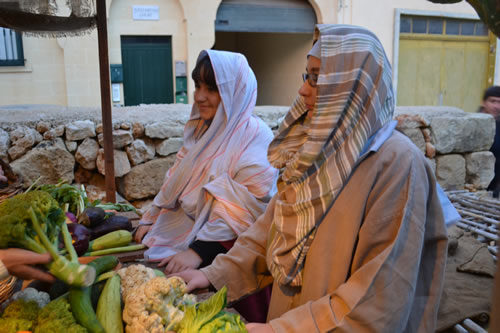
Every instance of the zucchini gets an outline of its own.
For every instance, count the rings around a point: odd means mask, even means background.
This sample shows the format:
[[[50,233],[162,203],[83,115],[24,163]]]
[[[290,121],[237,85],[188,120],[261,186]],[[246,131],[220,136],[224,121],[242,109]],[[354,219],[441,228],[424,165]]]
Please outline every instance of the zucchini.
[[[132,240],[132,232],[125,230],[116,230],[97,238],[93,240],[89,243],[88,252],[95,251],[111,248],[120,247],[124,246],[129,245]]]
[[[122,313],[121,309],[120,284],[120,276],[116,274],[107,280],[98,302],[96,314],[97,314],[97,318],[104,328],[107,333],[123,333],[123,325],[121,313]]]
[[[117,253],[121,253],[135,251],[141,250],[147,247],[143,244],[137,244],[135,245],[130,245],[122,247],[119,247],[89,252],[85,255],[88,256],[98,256],[109,255]]]
[[[68,299],[71,306],[71,310],[77,322],[84,327],[91,333],[106,333],[102,325],[98,320],[95,312],[92,306],[91,297],[91,287],[77,288],[79,287],[71,287],[69,292]],[[95,259],[87,265],[94,267],[96,271],[96,277],[103,273],[112,269],[118,264],[118,259],[113,256],[106,256]]]

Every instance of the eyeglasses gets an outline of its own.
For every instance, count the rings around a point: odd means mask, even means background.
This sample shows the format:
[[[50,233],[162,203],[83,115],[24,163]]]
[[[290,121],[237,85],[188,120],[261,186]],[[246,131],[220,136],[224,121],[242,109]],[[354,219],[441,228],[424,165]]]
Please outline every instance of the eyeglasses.
[[[318,78],[319,74],[315,73],[303,73],[302,76],[304,83],[307,79],[308,84],[312,87],[316,87],[317,85]]]

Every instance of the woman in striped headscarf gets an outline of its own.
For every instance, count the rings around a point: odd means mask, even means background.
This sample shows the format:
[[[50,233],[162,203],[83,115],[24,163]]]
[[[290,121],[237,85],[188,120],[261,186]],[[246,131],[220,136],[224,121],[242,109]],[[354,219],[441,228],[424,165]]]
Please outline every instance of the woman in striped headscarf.
[[[200,271],[191,270],[179,273],[187,281],[189,290],[210,285],[218,289],[227,284],[229,302],[239,299],[271,284],[273,288],[267,324],[247,324],[249,332],[427,332],[434,332],[445,267],[447,240],[444,217],[433,172],[423,154],[402,134],[394,130],[396,124],[392,120],[394,105],[390,65],[381,44],[374,34],[361,27],[339,25],[318,25],[315,34],[315,44],[308,56],[307,71],[297,99],[286,116],[268,151],[268,157],[272,165],[281,169],[277,193],[261,218],[240,237],[231,250]]]
[[[227,252],[236,238],[250,226],[264,211],[270,199],[276,191],[275,184],[278,172],[266,159],[267,148],[273,137],[271,130],[261,119],[252,115],[256,101],[257,87],[256,79],[245,57],[238,53],[209,50],[201,52],[192,75],[196,87],[194,95],[195,99],[190,118],[184,129],[184,143],[177,155],[176,162],[168,171],[163,185],[154,200],[152,208],[142,217],[135,239],[150,247],[145,253],[145,258],[150,261],[160,261],[159,266],[166,266],[165,273],[173,273],[189,268],[196,268],[209,265],[217,254]]]

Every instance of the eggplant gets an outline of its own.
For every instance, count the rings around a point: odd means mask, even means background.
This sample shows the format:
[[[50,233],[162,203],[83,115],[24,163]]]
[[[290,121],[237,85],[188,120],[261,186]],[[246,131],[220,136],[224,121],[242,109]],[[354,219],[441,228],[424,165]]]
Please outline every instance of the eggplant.
[[[105,220],[106,221],[93,228],[90,228],[90,240],[93,240],[110,232],[118,230],[123,230],[132,231],[133,229],[130,219],[124,216],[117,215],[113,215]]]
[[[103,223],[106,217],[106,213],[105,212],[102,208],[96,207],[88,207],[79,215],[78,219],[78,223],[83,225],[87,227],[93,228]]]
[[[89,247],[90,235],[90,231],[84,226],[80,224],[76,223],[70,223],[66,225],[72,237],[73,242],[73,246],[78,256],[81,256],[86,253]]]

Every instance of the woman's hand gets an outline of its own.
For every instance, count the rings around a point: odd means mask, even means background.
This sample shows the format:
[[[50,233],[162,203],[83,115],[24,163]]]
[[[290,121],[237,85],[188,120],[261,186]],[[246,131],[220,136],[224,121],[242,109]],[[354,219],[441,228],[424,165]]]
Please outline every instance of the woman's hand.
[[[202,260],[198,254],[191,249],[183,251],[169,257],[165,258],[159,263],[158,268],[166,265],[165,272],[167,275],[191,269],[195,269],[199,267],[202,262]]]
[[[46,282],[55,282],[56,279],[50,274],[30,265],[45,264],[51,262],[51,257],[48,253],[40,254],[27,250],[15,248],[8,248],[10,249],[0,250],[0,259],[7,269],[10,274],[23,279],[29,280],[34,279]]]
[[[270,325],[268,324],[252,323],[248,323],[246,326],[246,328],[249,333],[274,333],[274,331]]]
[[[152,225],[139,225],[139,226],[136,231],[134,237],[134,241],[137,243],[141,243],[144,237],[151,229]]]
[[[196,289],[201,289],[210,287],[210,282],[202,271],[198,270],[191,269],[184,271],[178,273],[169,275],[168,277],[173,276],[177,276],[182,278],[186,282],[187,286],[187,293],[188,293]]]

